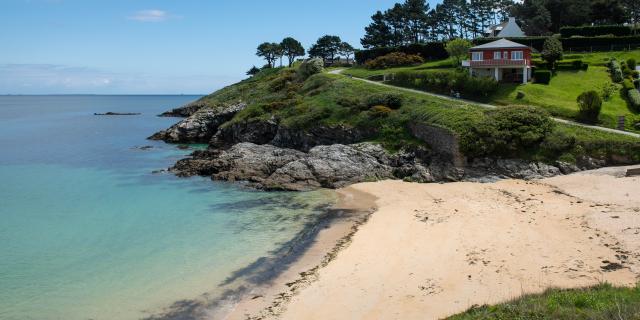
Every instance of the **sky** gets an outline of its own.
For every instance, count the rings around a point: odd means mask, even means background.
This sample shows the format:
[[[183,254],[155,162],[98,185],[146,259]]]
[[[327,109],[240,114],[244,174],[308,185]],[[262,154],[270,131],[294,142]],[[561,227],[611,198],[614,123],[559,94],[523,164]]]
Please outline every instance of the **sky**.
[[[337,35],[357,48],[372,14],[391,7],[397,0],[334,0],[312,1],[275,0],[271,1],[223,0],[0,0],[0,94],[205,94],[245,78],[245,73],[252,65],[261,66],[266,62],[255,56],[256,46],[265,41],[278,42],[289,36],[296,38],[307,48],[321,36],[327,34]],[[431,0],[432,8],[437,0]]]

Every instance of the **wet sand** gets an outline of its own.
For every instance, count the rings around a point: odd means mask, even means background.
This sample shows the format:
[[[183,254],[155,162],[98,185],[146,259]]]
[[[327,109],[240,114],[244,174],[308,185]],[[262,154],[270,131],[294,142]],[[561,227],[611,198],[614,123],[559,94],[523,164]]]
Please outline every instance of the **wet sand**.
[[[255,318],[308,319],[437,319],[461,312],[474,305],[497,303],[528,293],[540,292],[549,287],[581,287],[605,281],[618,285],[634,285],[640,278],[640,177],[621,177],[623,168],[596,171],[535,181],[506,180],[488,184],[469,183],[419,184],[391,181],[358,184],[342,190],[356,196],[365,193],[376,198],[377,209],[346,244],[338,245],[337,255],[315,268],[297,267],[290,274],[294,283],[277,293],[258,298],[268,308],[244,308],[242,314]],[[312,273],[293,276],[296,272],[307,269]],[[308,255],[322,255],[312,249]]]

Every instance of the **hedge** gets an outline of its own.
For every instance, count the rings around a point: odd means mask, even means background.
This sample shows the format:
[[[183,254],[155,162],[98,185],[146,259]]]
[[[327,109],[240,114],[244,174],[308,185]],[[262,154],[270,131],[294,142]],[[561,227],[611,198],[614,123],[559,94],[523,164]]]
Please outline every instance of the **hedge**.
[[[591,37],[605,35],[624,36],[628,36],[632,35],[633,31],[631,27],[627,26],[619,25],[600,25],[598,26],[582,26],[564,27],[560,28],[560,33],[562,38],[569,38],[573,36]]]
[[[613,82],[620,83],[623,79],[623,74],[619,63],[615,59],[611,59],[608,65],[611,75]]]
[[[639,110],[640,110],[640,93],[637,89],[633,89],[628,91],[627,90],[627,95],[629,103],[634,109]]]
[[[572,51],[580,51],[586,49],[597,51],[609,51],[609,50],[625,46],[640,46],[640,35],[635,36],[607,37],[587,37],[565,38],[560,38],[565,52]],[[529,46],[539,51],[542,51],[543,45],[547,37],[524,37],[520,38],[507,38],[508,40]],[[500,38],[479,38],[474,40],[474,45],[479,45],[498,40]]]
[[[487,97],[497,91],[499,87],[498,82],[491,78],[483,78],[473,77],[465,72],[431,72],[427,73],[421,72],[398,72],[390,83],[398,86],[412,88],[420,90],[445,94],[451,94],[452,91],[460,93],[462,97],[479,98]]]
[[[385,47],[366,50],[358,50],[355,54],[355,59],[358,64],[364,64],[366,61],[395,52],[400,52],[413,55],[418,55],[427,60],[441,60],[450,57],[445,49],[445,42],[428,42],[430,43],[418,44],[414,44],[398,47]]]
[[[534,75],[535,81],[536,83],[549,84],[549,83],[551,79],[551,71],[545,70],[538,70],[540,71],[535,71],[533,77]]]

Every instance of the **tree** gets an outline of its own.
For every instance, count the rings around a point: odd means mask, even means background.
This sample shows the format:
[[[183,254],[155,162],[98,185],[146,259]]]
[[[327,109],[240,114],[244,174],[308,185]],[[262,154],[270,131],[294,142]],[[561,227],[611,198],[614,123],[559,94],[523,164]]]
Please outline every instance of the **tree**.
[[[250,70],[245,73],[248,74],[246,75],[253,76],[259,73],[260,71],[261,70],[254,65]]]
[[[524,0],[524,1],[513,6],[513,13],[525,33],[530,36],[540,36],[549,34],[549,29],[551,26],[551,14],[544,5],[543,0]]]
[[[322,60],[333,62],[340,51],[342,40],[338,36],[326,35],[317,40],[317,42],[309,49],[309,53],[310,57],[318,57],[324,59]]]
[[[406,0],[403,5],[403,9],[405,17],[406,29],[405,31],[407,34],[405,38],[413,43],[418,43],[423,41],[425,37],[424,33],[425,27],[428,21],[428,17],[427,13],[430,8],[428,3],[424,0]]]
[[[387,24],[385,20],[385,15],[380,11],[378,11],[371,17],[372,21],[365,29],[365,35],[360,41],[363,47],[368,49],[371,48],[386,47],[391,45],[391,29]]]
[[[460,65],[460,61],[462,57],[466,56],[468,54],[469,50],[472,46],[472,44],[469,40],[463,39],[455,39],[448,42],[445,47],[446,50],[452,58],[453,57],[456,61],[456,65]]]
[[[280,46],[282,47],[284,55],[288,57],[288,66],[291,67],[296,57],[300,56],[304,56],[306,53],[304,48],[300,42],[291,37],[287,37],[281,42]]]
[[[597,0],[592,3],[591,8],[591,21],[596,24],[622,24],[627,21],[629,17],[626,11],[620,0]]]
[[[541,53],[542,58],[547,62],[550,69],[555,71],[555,65],[556,61],[561,60],[563,56],[563,49],[562,44],[558,38],[553,36],[546,39],[543,45],[543,50]]]
[[[630,17],[630,22],[636,26],[635,30],[634,28],[634,33],[637,33],[638,27],[640,23],[640,1],[636,0],[621,0],[623,6],[624,6],[628,13]]]
[[[598,93],[594,90],[590,91],[584,92],[578,96],[577,100],[579,107],[579,113],[582,121],[593,124],[597,123],[599,115],[601,110],[602,104],[602,100]]]
[[[258,46],[256,55],[262,57],[266,60],[269,67],[274,67],[275,62],[278,58],[282,56],[281,51],[280,45],[276,43],[272,43],[264,42]]]
[[[350,62],[350,58],[352,54],[353,54],[355,50],[350,44],[346,42],[342,42],[340,46],[340,52],[339,50],[340,55],[343,55],[346,59],[348,65]]]

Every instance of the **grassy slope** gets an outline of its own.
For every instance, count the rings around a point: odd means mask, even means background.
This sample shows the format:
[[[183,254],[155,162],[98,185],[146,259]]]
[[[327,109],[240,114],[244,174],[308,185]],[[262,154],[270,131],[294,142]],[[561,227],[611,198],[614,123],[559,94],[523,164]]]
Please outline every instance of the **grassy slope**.
[[[604,52],[584,54],[566,54],[565,59],[580,59],[589,64],[589,69],[585,71],[559,71],[549,85],[535,84],[520,85],[514,84],[502,84],[500,90],[487,102],[502,105],[526,104],[544,107],[554,115],[563,118],[572,119],[576,118],[578,109],[576,101],[577,96],[587,90],[600,90],[603,84],[611,81],[606,66],[606,64],[612,56],[621,61],[633,58],[640,62],[640,50],[626,52]],[[623,95],[620,91],[609,100],[604,102],[601,117],[601,125],[612,128],[617,127],[617,117],[624,114],[627,118],[626,130],[634,131],[631,118],[638,117],[638,112],[629,108]],[[405,71],[453,70],[451,59],[437,61],[433,61],[417,67],[411,67],[393,68],[381,70],[368,70],[360,67],[352,68],[343,73],[366,79],[372,76]],[[521,100],[515,99],[518,91],[525,92],[525,98]],[[620,90],[622,85],[617,84]]]
[[[410,134],[407,128],[408,121],[420,121],[427,124],[441,127],[458,134],[464,133],[470,125],[483,118],[486,110],[474,105],[450,101],[370,84],[343,76],[324,73],[315,75],[301,83],[295,79],[295,70],[287,68],[265,71],[254,77],[223,89],[203,99],[211,106],[230,104],[241,100],[249,103],[248,107],[235,116],[232,122],[260,119],[264,120],[276,117],[283,125],[303,129],[319,125],[343,125],[351,127],[372,128],[379,129],[379,135],[374,139],[381,142],[390,149],[396,149],[408,144],[418,143]],[[578,146],[568,154],[552,156],[570,161],[580,154],[601,155],[638,153],[640,144],[639,140],[631,137],[568,125],[558,124],[555,129],[555,133],[574,137]],[[387,116],[377,117],[365,106],[361,105],[368,96],[377,93],[394,93],[403,97],[403,105],[400,109],[390,112]],[[551,160],[548,155],[543,155],[534,150],[530,156],[542,160]],[[291,80],[282,88],[274,90],[274,83],[279,83],[283,78]]]
[[[473,308],[464,313],[450,317],[449,320],[466,320],[489,319],[504,320],[508,319],[531,320],[545,319],[588,320],[623,319],[640,319],[640,287],[632,288],[615,288],[609,285],[604,284],[590,288],[571,290],[552,289],[538,295],[528,295],[516,300],[493,306],[486,306]]]

